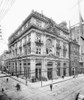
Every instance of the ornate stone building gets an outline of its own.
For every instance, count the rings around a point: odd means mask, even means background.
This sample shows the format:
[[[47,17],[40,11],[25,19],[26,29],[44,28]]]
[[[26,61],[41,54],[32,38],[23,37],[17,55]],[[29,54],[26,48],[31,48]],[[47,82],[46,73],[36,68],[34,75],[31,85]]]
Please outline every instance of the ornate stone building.
[[[56,78],[58,76],[68,76],[69,74],[69,33],[66,27],[66,23],[64,22],[58,25],[52,20],[53,19],[48,18],[42,14],[38,13],[39,12],[32,11],[31,13],[25,20],[22,24],[9,38],[9,42],[10,58],[8,62],[7,60],[7,65],[10,72],[10,73],[21,74],[27,75],[30,78],[34,77],[39,78],[42,76],[42,77],[46,77],[48,79]]]

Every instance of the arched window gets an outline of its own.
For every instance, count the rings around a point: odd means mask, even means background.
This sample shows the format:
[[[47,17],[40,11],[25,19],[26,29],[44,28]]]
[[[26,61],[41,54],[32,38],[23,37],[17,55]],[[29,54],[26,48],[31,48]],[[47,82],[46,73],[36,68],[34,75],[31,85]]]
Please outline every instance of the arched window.
[[[47,39],[46,42],[46,54],[50,54],[48,53],[52,52],[52,40],[51,39]]]

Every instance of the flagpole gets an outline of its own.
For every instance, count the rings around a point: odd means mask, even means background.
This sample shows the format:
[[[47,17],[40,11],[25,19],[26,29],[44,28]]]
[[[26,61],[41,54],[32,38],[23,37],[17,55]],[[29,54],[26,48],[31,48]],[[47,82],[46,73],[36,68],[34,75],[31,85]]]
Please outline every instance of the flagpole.
[[[72,39],[71,27],[71,24],[69,19],[69,29],[70,35],[70,39]]]
[[[83,29],[82,24],[83,20],[81,15],[80,2],[79,0],[78,1],[78,7],[79,19],[80,31],[81,32],[80,36],[84,35],[83,34]]]

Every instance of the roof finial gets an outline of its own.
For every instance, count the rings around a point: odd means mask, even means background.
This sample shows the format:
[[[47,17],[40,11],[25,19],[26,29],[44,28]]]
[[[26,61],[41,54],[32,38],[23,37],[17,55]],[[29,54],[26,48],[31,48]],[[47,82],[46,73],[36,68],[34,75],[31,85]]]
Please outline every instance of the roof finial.
[[[43,10],[41,10],[41,14],[43,15]]]
[[[34,13],[34,10],[32,8],[32,13]]]

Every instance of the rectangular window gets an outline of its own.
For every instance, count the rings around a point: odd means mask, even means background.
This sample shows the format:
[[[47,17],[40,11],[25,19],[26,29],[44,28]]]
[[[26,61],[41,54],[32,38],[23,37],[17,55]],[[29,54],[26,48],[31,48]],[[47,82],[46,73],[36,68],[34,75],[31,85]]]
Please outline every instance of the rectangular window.
[[[63,57],[66,57],[66,51],[63,51]]]
[[[22,52],[22,46],[20,49],[20,55]]]
[[[41,47],[36,47],[36,54],[41,54]]]
[[[15,49],[15,53],[17,56],[17,49]]]
[[[27,46],[27,53],[30,54],[31,52],[31,47],[29,46]]]
[[[66,57],[67,48],[65,42],[63,45],[63,57]]]
[[[41,37],[40,33],[37,33],[36,35],[36,39],[37,41],[41,41]]]
[[[31,40],[31,36],[32,35],[28,34],[27,41],[30,42]]]
[[[59,57],[60,57],[60,51],[56,51],[56,56]]]

